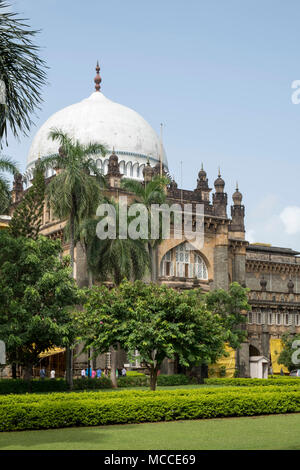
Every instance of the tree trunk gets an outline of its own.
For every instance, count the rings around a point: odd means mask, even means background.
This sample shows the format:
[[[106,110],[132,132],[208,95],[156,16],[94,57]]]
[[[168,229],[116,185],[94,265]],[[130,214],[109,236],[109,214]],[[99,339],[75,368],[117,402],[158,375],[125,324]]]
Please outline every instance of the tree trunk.
[[[70,255],[71,261],[72,277],[75,278],[74,260],[75,242],[75,237],[74,216],[72,213],[70,216]]]
[[[156,260],[157,250],[153,247],[152,247],[151,243],[148,243],[148,248],[151,265],[151,280],[153,283],[156,282],[158,276],[157,275],[157,265]]]
[[[13,363],[12,364],[12,378],[15,379],[17,378],[17,367],[15,362]]]
[[[66,381],[69,389],[72,390],[73,386],[73,354],[71,349],[69,345],[66,348]],[[75,278],[74,259],[75,236],[74,221],[74,216],[72,211],[70,218],[70,255],[71,261],[72,277]]]
[[[111,348],[111,373],[110,377],[112,382],[113,388],[117,388],[118,387],[117,382],[116,372],[117,364],[117,350],[112,347]]]
[[[155,391],[156,389],[157,382],[158,368],[156,367],[154,367],[150,369],[150,390]]]
[[[73,353],[71,348],[69,347],[71,346],[67,346],[66,349],[66,381],[69,389],[72,390],[73,386]]]
[[[92,369],[95,370],[97,369],[97,358],[94,354],[94,349],[92,349]]]
[[[88,287],[91,288],[92,288],[93,284],[93,275],[90,269],[88,269]]]
[[[88,362],[87,360],[88,366],[88,378],[91,378],[90,367],[91,369],[91,362],[90,351],[89,349],[87,353],[88,357]]]

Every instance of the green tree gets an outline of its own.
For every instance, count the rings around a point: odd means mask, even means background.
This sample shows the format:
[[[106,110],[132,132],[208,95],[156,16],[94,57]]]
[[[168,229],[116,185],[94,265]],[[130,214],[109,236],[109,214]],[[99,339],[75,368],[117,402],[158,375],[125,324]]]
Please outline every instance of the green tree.
[[[76,237],[81,221],[95,214],[98,203],[101,197],[101,186],[105,185],[104,177],[97,167],[96,163],[92,156],[100,153],[105,156],[106,149],[103,145],[94,143],[86,145],[81,145],[79,141],[71,139],[67,134],[58,129],[54,129],[50,132],[49,136],[53,141],[57,141],[60,145],[58,153],[48,157],[44,157],[41,161],[44,169],[53,168],[57,171],[56,177],[52,178],[46,189],[46,195],[55,215],[61,220],[67,220],[67,224],[65,232],[70,241],[70,251],[72,275],[74,278],[74,254]],[[68,384],[72,388],[73,381],[72,364],[72,354],[68,347],[66,354],[67,368],[67,372],[66,376]]]
[[[16,164],[9,158],[4,156],[0,156],[0,214],[5,214],[9,207],[11,199],[10,192],[10,186],[9,181],[3,172],[6,172],[12,174],[16,174],[18,171]]]
[[[206,304],[209,311],[220,316],[225,330],[226,331],[225,340],[233,349],[237,349],[246,337],[246,328],[245,330],[246,317],[245,313],[251,309],[251,308],[248,302],[248,295],[249,289],[241,287],[238,282],[233,282],[230,286],[228,291],[221,289],[214,290],[206,294],[205,299]]]
[[[23,197],[22,200],[15,209],[9,226],[9,231],[13,237],[26,237],[34,239],[37,239],[43,220],[43,216],[45,192],[46,187],[43,167],[42,167],[39,160],[34,168],[32,184]]]
[[[281,340],[283,344],[283,348],[279,355],[277,359],[278,364],[281,364],[288,368],[289,371],[299,368],[299,364],[297,365],[294,360],[293,354],[295,353],[297,348],[299,349],[299,344],[296,349],[293,345],[294,341],[300,341],[300,334],[296,335],[292,335],[288,333],[286,333],[282,335]],[[299,353],[296,358],[299,359]]]
[[[146,208],[148,213],[148,236],[147,245],[151,263],[151,274],[153,283],[156,279],[156,254],[157,248],[161,241],[161,216],[159,219],[160,227],[158,227],[159,237],[156,239],[151,238],[151,208],[152,204],[166,204],[166,200],[167,196],[166,187],[169,181],[166,177],[155,176],[149,183],[142,183],[138,181],[129,179],[123,179],[121,182],[121,187],[134,194],[135,197],[134,202],[143,204]]]
[[[97,235],[96,230],[97,224],[106,216],[85,220],[80,227],[80,238],[81,242],[84,246],[87,257],[89,276],[89,285],[91,288],[93,276],[96,280],[104,281],[111,279],[118,286],[124,278],[132,280],[141,279],[150,268],[150,259],[144,241],[140,239],[134,240],[130,238],[123,239],[119,237],[119,205],[115,200],[106,198],[101,201],[107,203],[115,210],[116,237],[112,238],[100,239]],[[119,342],[116,346],[110,345],[111,355],[111,378],[114,386],[117,386],[116,376],[117,358],[117,354],[120,348]],[[127,221],[129,223],[131,219],[129,217]]]
[[[140,239],[133,240],[129,237],[125,239],[119,237],[120,205],[113,199],[104,198],[102,202],[109,205],[115,212],[115,226],[116,232],[114,238],[100,239],[97,235],[97,224],[106,218],[106,216],[96,217],[84,221],[81,226],[80,235],[80,239],[84,244],[87,255],[88,265],[95,278],[101,281],[112,279],[115,284],[119,285],[124,278],[132,280],[142,279],[150,267],[150,259],[144,241]],[[127,226],[132,218],[127,217]]]
[[[180,292],[167,287],[154,284],[145,284],[140,281],[133,283],[124,280],[119,287],[109,291],[106,287],[94,288],[89,292],[87,301],[82,312],[75,314],[79,329],[83,332],[81,339],[85,341],[86,347],[91,347],[99,353],[106,352],[111,345],[117,348],[117,344],[130,353],[138,349],[141,362],[145,363],[150,373],[150,389],[155,391],[158,371],[164,358],[173,358],[177,355],[181,364],[187,366],[200,362],[213,362],[224,353],[224,330],[219,316],[208,311],[203,302],[197,290]]]
[[[18,18],[17,14],[10,11],[11,4],[4,0],[0,0],[0,78],[1,92],[5,94],[5,100],[0,100],[0,144],[3,137],[7,138],[8,127],[9,125],[14,136],[18,137],[20,133],[27,134],[32,123],[31,117],[34,112],[42,100],[41,95],[41,88],[46,82],[45,63],[38,55],[40,49],[33,41],[39,31],[33,30],[26,24],[24,19]]]
[[[101,197],[101,189],[105,184],[104,178],[92,156],[100,153],[105,156],[106,148],[100,144],[91,143],[87,145],[81,145],[78,140],[74,141],[69,136],[58,129],[54,129],[50,132],[49,137],[60,144],[59,153],[48,157],[44,157],[41,161],[44,168],[54,168],[57,172],[56,176],[52,178],[46,189],[46,193],[50,205],[53,209],[55,215],[61,220],[68,220],[68,225],[66,230],[70,239],[70,250],[72,273],[74,277],[74,250],[75,246],[76,232],[82,220],[95,215],[98,204]]]
[[[3,231],[0,235],[0,337],[5,341],[9,363],[19,363],[25,370],[25,378],[30,379],[32,375],[32,367],[38,363],[40,353],[54,346],[65,347],[73,343],[76,333],[74,322],[72,322],[72,311],[81,299],[80,292],[70,274],[69,259],[60,260],[61,246],[59,241],[54,241],[44,237],[40,237],[36,240],[21,237],[13,239],[7,231]]]

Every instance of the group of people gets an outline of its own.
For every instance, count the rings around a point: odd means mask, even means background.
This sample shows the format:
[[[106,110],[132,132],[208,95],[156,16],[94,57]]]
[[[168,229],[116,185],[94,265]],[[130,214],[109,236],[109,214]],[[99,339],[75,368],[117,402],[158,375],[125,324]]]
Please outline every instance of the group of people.
[[[87,377],[93,378],[97,378],[99,379],[104,376],[109,378],[110,372],[108,368],[105,368],[102,372],[102,368],[98,368],[95,372],[90,366],[89,370],[88,368],[84,369],[84,367],[81,371],[81,376],[83,379]],[[125,367],[121,368],[123,369],[116,369],[116,376],[119,377],[125,377],[127,372]],[[43,380],[46,378],[46,371],[44,367],[43,366],[40,370],[40,379]],[[54,380],[55,378],[55,369],[50,370],[50,379]]]
[[[40,379],[43,380],[45,379],[46,375],[46,371],[44,367],[43,366],[40,370]],[[55,369],[52,369],[50,372],[50,379],[55,379]]]
[[[81,378],[84,379],[87,377],[91,378],[95,378],[99,379],[104,376],[107,377],[111,374],[108,368],[105,368],[102,372],[102,368],[98,368],[96,371],[91,368],[83,368],[81,371]],[[124,367],[121,369],[116,369],[116,375],[117,377],[122,376],[126,376],[126,368]]]

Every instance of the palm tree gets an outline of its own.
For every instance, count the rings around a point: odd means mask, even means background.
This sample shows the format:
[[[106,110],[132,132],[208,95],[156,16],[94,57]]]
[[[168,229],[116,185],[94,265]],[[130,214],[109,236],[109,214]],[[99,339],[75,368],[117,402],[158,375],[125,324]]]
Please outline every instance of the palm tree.
[[[46,83],[45,62],[38,57],[39,47],[34,44],[32,40],[38,32],[30,29],[23,19],[17,17],[17,13],[13,13],[8,9],[11,5],[4,0],[0,0],[0,114],[0,144],[3,137],[7,138],[8,125],[16,138],[21,133],[27,134],[32,123],[31,116],[42,100],[40,91],[43,85]]]
[[[58,153],[48,157],[44,157],[41,162],[45,169],[50,168],[55,169],[57,174],[49,183],[46,190],[46,196],[50,205],[53,209],[55,215],[61,220],[67,220],[67,224],[66,231],[69,235],[70,241],[70,252],[72,275],[74,278],[74,254],[76,238],[76,227],[79,227],[82,220],[95,214],[101,195],[101,189],[105,184],[104,177],[97,167],[96,163],[92,156],[100,153],[104,156],[106,152],[106,147],[100,144],[92,143],[85,145],[81,145],[79,141],[71,139],[68,135],[61,130],[57,129],[50,130],[49,136],[53,141],[57,141],[60,145]],[[69,347],[66,348],[67,362],[67,381],[71,389],[73,380],[72,371],[72,355]]]
[[[119,229],[119,205],[114,199],[103,199],[103,202],[113,205],[116,215],[116,238],[102,240],[98,238],[96,231],[97,225],[101,217],[86,220],[81,224],[80,235],[81,242],[85,245],[86,249],[88,265],[90,272],[97,279],[102,280],[112,279],[116,285],[119,285],[124,278],[135,280],[143,278],[148,269],[150,269],[150,260],[148,251],[143,240],[133,240],[129,238],[125,239],[119,238],[118,227]],[[116,373],[117,361],[117,356],[120,349],[118,344],[118,349],[111,348],[111,378],[113,386],[117,387]]]
[[[95,277],[102,281],[106,280],[110,278],[114,281],[115,285],[119,285],[124,278],[135,280],[142,279],[147,271],[150,267],[150,259],[143,240],[133,240],[130,238],[123,239],[119,237],[119,204],[113,199],[103,199],[102,202],[110,204],[114,207],[116,216],[116,238],[111,239],[107,238],[104,240],[99,239],[96,233],[96,227],[101,218],[97,217],[92,219],[87,219],[82,223],[80,231],[80,238],[86,248],[87,258],[89,269]]]
[[[121,183],[121,187],[131,192],[135,195],[135,202],[142,203],[147,208],[148,214],[148,226],[149,232],[147,244],[149,254],[151,261],[151,278],[153,282],[156,280],[156,254],[157,248],[162,238],[154,239],[151,238],[151,204],[166,204],[166,186],[169,181],[167,177],[156,176],[149,182],[144,184],[135,180],[123,179]]]
[[[69,136],[59,129],[54,129],[50,131],[49,137],[54,141],[58,141],[60,145],[59,149],[59,153],[43,158],[41,161],[45,169],[50,167],[56,170],[57,174],[49,183],[46,190],[46,195],[55,215],[61,220],[67,220],[68,224],[65,232],[69,232],[70,244],[70,251],[72,274],[74,278],[74,253],[76,237],[76,229],[85,218],[93,216],[96,212],[97,207],[101,197],[101,190],[105,185],[105,180],[95,161],[92,156],[100,153],[104,156],[107,150],[102,144],[91,143],[87,145],[81,145],[78,140],[74,141]]]
[[[15,175],[13,174],[19,173],[15,163],[9,157],[0,156],[0,210],[0,214],[6,213],[9,207],[10,203],[10,187],[9,182],[6,176],[1,172],[5,172]]]

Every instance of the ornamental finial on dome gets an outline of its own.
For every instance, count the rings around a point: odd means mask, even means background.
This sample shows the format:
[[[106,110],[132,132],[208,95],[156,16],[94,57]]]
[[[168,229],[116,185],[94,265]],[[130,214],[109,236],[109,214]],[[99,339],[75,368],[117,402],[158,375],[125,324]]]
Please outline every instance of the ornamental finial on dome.
[[[99,73],[100,72],[100,68],[99,63],[97,60],[96,71],[96,75],[94,79],[95,84],[95,88],[96,92],[99,92],[100,90],[100,84],[102,80]]]

